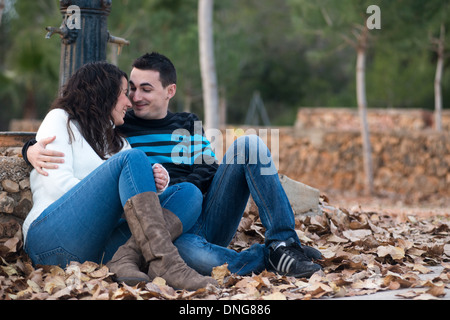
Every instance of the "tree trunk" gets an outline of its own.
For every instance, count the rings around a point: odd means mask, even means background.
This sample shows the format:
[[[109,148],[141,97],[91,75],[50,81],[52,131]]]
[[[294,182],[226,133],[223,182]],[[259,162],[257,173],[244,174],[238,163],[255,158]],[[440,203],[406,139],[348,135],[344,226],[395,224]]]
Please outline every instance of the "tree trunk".
[[[1,26],[2,17],[5,6],[4,0],[0,0],[0,24]]]
[[[443,71],[444,61],[444,54],[445,32],[445,28],[442,23],[441,27],[439,40],[437,40],[437,50],[436,48],[437,56],[437,64],[434,84],[435,102],[435,127],[437,131],[442,131],[442,93],[441,84]]]
[[[219,103],[217,79],[214,54],[213,29],[213,0],[199,0],[198,15],[199,40],[200,58],[200,64],[202,81],[205,119],[205,130],[212,129],[219,129]]]
[[[36,102],[35,93],[32,85],[27,85],[26,88],[26,97],[25,102],[23,108],[22,118],[25,120],[29,120],[36,119],[37,117],[37,106]]]
[[[363,150],[363,159],[365,178],[365,190],[366,194],[371,195],[373,194],[373,173],[372,156],[369,129],[367,118],[367,106],[365,82],[365,66],[367,43],[368,29],[364,28],[360,35],[358,42],[357,53],[356,76],[356,81],[357,101],[360,120]]]

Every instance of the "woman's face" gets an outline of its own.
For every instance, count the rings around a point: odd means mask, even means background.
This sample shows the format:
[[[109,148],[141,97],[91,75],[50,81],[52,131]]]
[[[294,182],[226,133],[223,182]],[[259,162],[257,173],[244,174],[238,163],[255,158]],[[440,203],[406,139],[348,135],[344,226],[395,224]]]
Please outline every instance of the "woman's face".
[[[132,106],[130,101],[128,97],[128,83],[125,77],[123,77],[121,81],[121,89],[116,105],[112,111],[112,117],[115,125],[118,126],[122,125],[124,123],[124,119],[127,109],[132,107],[130,106]]]

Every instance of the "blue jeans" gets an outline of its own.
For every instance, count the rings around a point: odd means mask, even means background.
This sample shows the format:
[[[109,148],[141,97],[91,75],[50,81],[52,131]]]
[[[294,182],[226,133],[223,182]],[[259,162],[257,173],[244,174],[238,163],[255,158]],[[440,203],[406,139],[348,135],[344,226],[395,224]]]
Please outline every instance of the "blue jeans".
[[[188,232],[179,237],[174,243],[187,264],[202,274],[210,274],[213,267],[228,263],[228,269],[233,273],[244,275],[263,271],[266,267],[267,248],[273,242],[291,239],[301,244],[295,231],[295,219],[290,203],[281,184],[268,148],[258,136],[245,136],[237,139],[227,152],[215,175],[211,185],[204,200],[202,213],[194,227]],[[266,230],[264,244],[254,244],[249,248],[240,252],[227,248],[236,232],[249,198],[250,193],[258,208],[261,221]]]
[[[156,190],[151,164],[143,151],[133,149],[118,153],[106,161],[45,210],[41,214],[30,226],[27,236],[25,248],[34,264],[66,266],[70,261],[93,261],[99,263],[105,263],[111,259],[116,250],[128,240],[131,234],[126,222],[122,217],[124,205],[128,199],[139,193]],[[161,205],[171,211],[179,217],[183,224],[183,229],[188,230],[194,225],[201,211],[202,195],[198,188],[189,183],[181,183],[168,187],[159,197]],[[184,204],[181,208],[180,203]]]

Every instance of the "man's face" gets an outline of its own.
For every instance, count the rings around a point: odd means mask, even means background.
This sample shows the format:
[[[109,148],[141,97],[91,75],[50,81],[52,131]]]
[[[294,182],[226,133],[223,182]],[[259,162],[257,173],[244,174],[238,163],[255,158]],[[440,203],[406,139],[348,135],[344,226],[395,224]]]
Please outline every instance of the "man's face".
[[[129,97],[132,103],[132,106],[136,116],[145,119],[161,119],[166,116],[170,99],[175,95],[176,89],[176,85],[172,84],[164,88],[160,80],[160,75],[158,71],[148,70],[144,70],[133,68],[130,74],[130,92]]]

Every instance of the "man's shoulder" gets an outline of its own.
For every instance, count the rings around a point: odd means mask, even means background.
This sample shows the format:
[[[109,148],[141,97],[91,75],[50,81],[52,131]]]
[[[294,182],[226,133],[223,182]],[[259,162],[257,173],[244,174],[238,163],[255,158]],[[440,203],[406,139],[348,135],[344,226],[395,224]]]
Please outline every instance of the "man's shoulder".
[[[177,119],[189,121],[199,121],[199,117],[196,114],[188,112],[175,112],[177,113],[172,113],[173,116],[172,117]]]
[[[182,129],[186,129],[190,131],[193,131],[196,125],[196,122],[200,121],[198,116],[196,114],[188,112],[178,112],[176,113],[172,113],[172,115],[170,121],[170,126],[173,130],[175,128]]]

